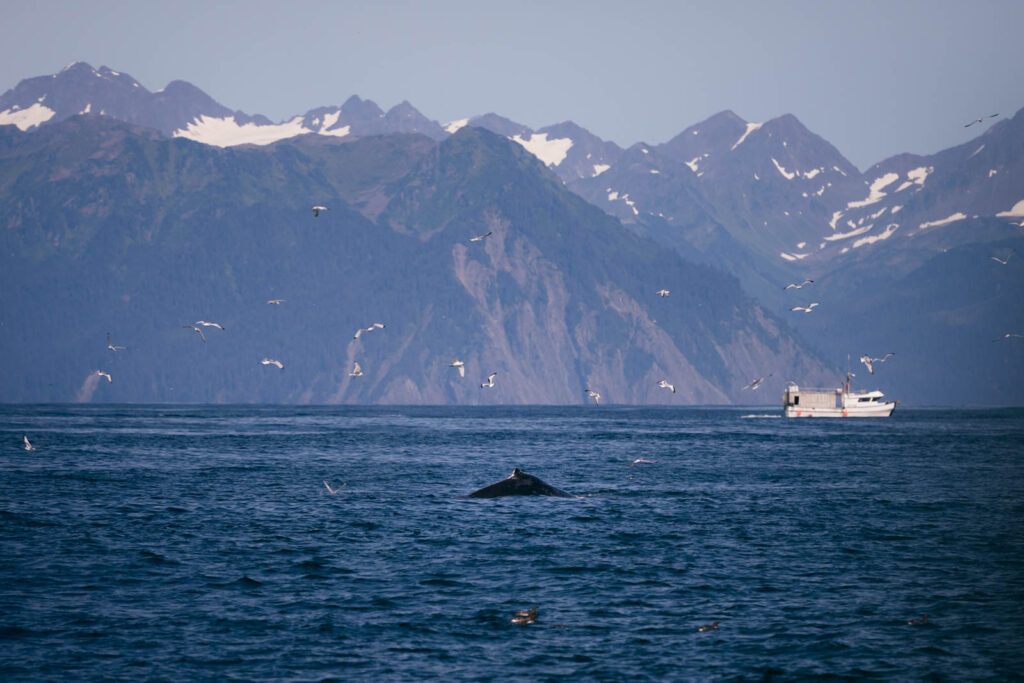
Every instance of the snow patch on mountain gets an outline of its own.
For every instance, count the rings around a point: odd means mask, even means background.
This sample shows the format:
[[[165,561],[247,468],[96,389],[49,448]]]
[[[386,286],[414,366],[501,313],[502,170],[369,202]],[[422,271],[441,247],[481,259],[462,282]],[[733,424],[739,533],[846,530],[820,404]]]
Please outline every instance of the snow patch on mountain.
[[[791,180],[797,176],[797,172],[789,172],[783,167],[779,163],[775,158],[771,158],[771,160],[780,174],[788,180]]]
[[[899,179],[899,174],[890,172],[876,179],[869,187],[869,192],[868,197],[863,200],[849,202],[846,208],[859,208],[876,203],[886,196],[886,193],[881,191]]]
[[[314,132],[304,127],[302,117],[298,116],[285,123],[266,125],[259,125],[254,123],[238,124],[234,116],[220,118],[203,115],[197,120],[192,120],[185,129],[178,129],[173,132],[173,137],[181,137],[205,144],[221,147],[228,147],[245,144],[266,145],[284,139],[307,133]]]
[[[982,151],[985,147],[985,144],[983,144],[977,148],[973,153],[969,155],[968,159],[972,158]]]
[[[816,168],[802,174],[805,179],[812,179],[824,170],[820,168]]]
[[[684,162],[694,173],[697,173],[699,169],[699,162],[702,156],[698,155],[693,160]]]
[[[731,151],[736,149],[741,144],[742,144],[749,135],[762,127],[763,123],[748,123],[746,125],[746,129],[739,139],[731,146]]]
[[[796,261],[801,260],[805,258],[811,254],[807,253],[793,253],[781,252],[780,255],[782,258],[788,261]]]
[[[1020,200],[1010,210],[997,213],[996,216],[1001,217],[1024,217],[1024,199]]]
[[[907,173],[908,180],[903,183],[897,188],[896,192],[899,192],[912,186],[913,185],[923,186],[927,177],[934,169],[933,167],[920,167],[913,169]]]
[[[47,121],[55,115],[55,111],[37,102],[25,109],[21,109],[16,106],[2,112],[0,112],[0,125],[16,125],[20,130],[25,131],[41,124]]]
[[[594,164],[593,168],[593,172],[591,177],[596,177],[609,170],[612,167],[608,164]]]
[[[833,214],[829,224],[832,230],[835,231],[837,228],[837,223],[839,219],[843,216],[843,211],[835,211]]]
[[[861,238],[853,242],[852,247],[855,249],[861,246],[876,243],[876,242],[888,239],[900,226],[896,223],[891,223],[886,226],[883,232],[876,235],[872,235]]]
[[[946,225],[967,218],[965,214],[961,212],[957,212],[945,218],[933,221],[924,222],[919,225],[919,229],[924,229]]]
[[[445,125],[445,130],[450,134],[454,134],[460,129],[466,126],[469,122],[469,118],[464,118],[462,119],[454,120],[450,122]]]
[[[827,241],[835,241],[847,239],[864,234],[871,230],[874,226],[874,224],[870,224],[865,226],[859,227],[851,231],[844,233],[838,233],[823,237]]]
[[[514,135],[511,139],[521,145],[528,151],[548,166],[558,166],[566,157],[573,144],[572,138],[556,138],[548,141],[546,133],[532,133],[529,138],[525,139],[518,135]]]

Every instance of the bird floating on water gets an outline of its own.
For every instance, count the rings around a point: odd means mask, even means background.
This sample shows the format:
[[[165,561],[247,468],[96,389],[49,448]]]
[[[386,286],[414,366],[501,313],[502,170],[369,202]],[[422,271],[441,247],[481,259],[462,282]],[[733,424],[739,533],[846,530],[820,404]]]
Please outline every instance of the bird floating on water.
[[[100,370],[96,370],[93,374],[100,377],[104,377],[107,379],[108,383],[112,382],[112,377],[110,373]]]
[[[319,217],[320,213],[329,210],[329,207],[321,205],[314,205],[311,209],[314,218]]]
[[[918,617],[911,618],[907,622],[908,625],[924,625],[929,623],[929,615],[926,613]]]
[[[482,389],[483,388],[493,388],[495,385],[494,379],[498,373],[494,372],[489,374],[486,381],[480,385]]]
[[[485,234],[474,236],[469,239],[470,242],[479,242],[493,235],[493,231],[490,231]]]
[[[995,342],[1015,338],[1024,338],[1024,335],[1014,332],[1007,332],[991,341]]]
[[[538,608],[534,607],[527,610],[519,610],[514,613],[511,619],[511,623],[519,625],[527,625],[532,624],[536,621],[538,614]]]
[[[674,385],[670,383],[665,379],[660,379],[657,385],[659,388],[666,389],[670,390],[673,394],[676,393],[676,389]]]
[[[814,302],[805,307],[806,306],[796,306],[791,308],[791,311],[796,312],[810,313],[814,308],[820,305],[820,302]]]
[[[378,329],[383,329],[386,327],[384,323],[376,322],[365,328],[358,328],[354,334],[353,339],[359,339],[363,333],[367,333],[372,332]]]
[[[287,300],[283,299],[270,299],[266,301],[266,304],[273,305],[278,305],[282,304]]]
[[[272,365],[277,367],[279,369],[283,369],[284,365],[280,360],[264,357],[260,362],[263,366],[268,366]]]
[[[455,357],[449,365],[449,366],[457,369],[460,377],[465,377],[465,363],[459,359]]]
[[[973,125],[983,123],[987,119],[997,117],[1000,115],[996,113],[982,118],[975,119],[969,123],[964,125],[965,128],[973,126]]]
[[[631,462],[631,466],[635,466],[641,464],[653,464],[657,461],[642,457],[636,459]]]
[[[657,291],[657,295],[660,297],[664,298],[669,296],[671,292],[667,289],[662,289]]]
[[[30,441],[26,434],[23,437],[23,447],[25,451],[32,451],[36,450],[34,445]]]
[[[889,358],[895,355],[892,351],[879,358],[873,358],[868,355],[864,355],[860,357],[860,362],[864,364],[869,371],[869,374],[874,374],[873,363],[884,363]]]
[[[350,377],[360,377],[364,375],[362,368],[358,362],[354,362],[354,366],[352,371],[349,374]]]
[[[107,349],[114,352],[126,350],[126,347],[113,344],[111,335],[108,331],[107,336]]]
[[[346,486],[345,482],[336,488],[331,487],[328,482],[324,479],[323,483],[328,495],[334,496],[338,494],[342,488]]]
[[[718,630],[720,623],[719,621],[714,621],[710,623],[702,625],[698,627],[698,632],[703,633],[715,630]]]
[[[755,390],[759,388],[767,378],[773,376],[773,373],[771,373],[766,377],[762,376],[755,379],[745,386],[744,385],[743,390],[749,389],[751,390]]]
[[[584,390],[588,397],[594,399],[596,405],[600,405],[601,394],[594,390],[588,388]]]
[[[806,279],[800,283],[795,283],[787,284],[784,288],[784,290],[795,289],[800,289],[809,284],[813,283],[815,281],[811,279]]]

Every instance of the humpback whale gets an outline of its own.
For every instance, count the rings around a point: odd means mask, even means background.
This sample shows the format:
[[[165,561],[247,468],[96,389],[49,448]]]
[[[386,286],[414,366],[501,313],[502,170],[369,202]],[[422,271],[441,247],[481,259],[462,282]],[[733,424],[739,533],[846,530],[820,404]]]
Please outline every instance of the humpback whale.
[[[479,498],[490,498],[508,496],[532,496],[539,495],[569,498],[573,496],[550,485],[535,477],[515,468],[509,477],[471,493],[468,497]]]

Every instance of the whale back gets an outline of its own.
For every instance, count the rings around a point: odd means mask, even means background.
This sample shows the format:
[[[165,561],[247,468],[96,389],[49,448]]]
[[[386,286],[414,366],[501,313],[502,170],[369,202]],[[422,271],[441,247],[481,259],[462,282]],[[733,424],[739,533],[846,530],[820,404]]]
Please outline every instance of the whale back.
[[[468,497],[477,498],[491,498],[509,496],[535,496],[572,497],[571,495],[546,483],[537,477],[528,474],[516,468],[509,477],[471,493]]]

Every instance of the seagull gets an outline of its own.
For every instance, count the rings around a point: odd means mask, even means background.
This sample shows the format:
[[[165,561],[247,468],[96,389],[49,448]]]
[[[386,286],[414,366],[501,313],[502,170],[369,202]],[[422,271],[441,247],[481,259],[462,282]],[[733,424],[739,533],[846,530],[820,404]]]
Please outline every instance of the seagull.
[[[758,377],[751,382],[747,385],[743,387],[744,390],[749,389],[753,391],[759,388],[764,381],[765,381],[766,377]],[[767,377],[771,377],[774,373],[770,373]]]
[[[328,211],[329,207],[321,205],[316,205],[312,207],[311,206],[311,210],[314,218],[319,217],[320,213],[324,211]]]
[[[354,334],[353,339],[359,339],[362,334],[366,332],[371,332],[376,330],[385,328],[385,324],[376,322],[365,328],[358,328]]]
[[[538,609],[535,607],[527,610],[520,610],[515,612],[511,620],[511,623],[519,625],[528,625],[533,623],[536,621],[538,613]]]
[[[805,286],[814,282],[814,280],[810,279],[805,279],[803,282],[798,284],[796,283],[787,284],[784,288],[784,290],[795,289],[800,289]]]
[[[27,435],[23,435],[23,444],[24,450],[30,452],[36,450],[33,444],[28,439]]]
[[[457,369],[461,378],[465,376],[465,363],[456,357],[449,365],[449,366]]]
[[[323,483],[326,490],[329,495],[334,496],[338,494],[342,488],[344,488],[347,484],[343,483],[337,488],[332,488],[326,480],[324,480]]]
[[[714,630],[718,630],[720,622],[718,621],[714,621],[710,623],[702,625],[698,628],[698,632],[703,633],[708,632]]]
[[[798,312],[809,313],[816,307],[821,304],[818,302],[814,302],[805,307],[801,306],[796,306],[791,308],[791,311]]]
[[[1007,255],[1006,259],[1001,259],[995,256],[989,257],[993,260],[1003,265],[1007,265],[1011,257],[1016,251],[1012,250]]]
[[[112,377],[110,373],[100,370],[95,370],[94,375],[107,378],[108,383],[112,382]]]
[[[202,328],[192,324],[183,325],[184,328],[191,329],[197,333],[198,333],[204,343],[207,341],[207,340],[203,331]]]
[[[631,467],[640,464],[652,464],[657,461],[649,459],[648,458],[640,457],[631,462]]]
[[[470,238],[469,242],[479,242],[493,235],[493,231],[490,231],[485,234],[475,236]]]
[[[860,362],[864,364],[872,375],[874,374],[873,365],[875,363],[883,363],[890,357],[896,354],[891,352],[886,354],[881,358],[872,358],[868,355],[864,355],[860,357]]]
[[[199,320],[192,324],[196,326],[207,327],[212,327],[223,331],[225,330],[224,326],[216,322],[212,322],[203,320]]]
[[[1024,336],[1018,333],[1012,332],[1008,332],[992,340],[994,342],[1000,341],[1013,338],[1024,338]]]
[[[985,119],[997,117],[1000,115],[996,113],[987,116],[983,118],[979,118],[969,123],[964,125],[965,128],[973,126],[973,125],[983,123]]]
[[[273,305],[279,305],[285,302],[287,300],[283,299],[271,299],[266,301],[266,304]]]
[[[908,625],[924,625],[929,623],[929,617],[926,612],[919,617],[910,618],[907,622]]]
[[[486,382],[481,384],[481,388],[493,388],[495,385],[494,379],[498,373],[494,372],[489,374]]]
[[[107,336],[107,349],[114,352],[126,350],[125,346],[114,345],[110,334],[108,331]]]
[[[660,379],[657,385],[659,388],[668,389],[674,394],[676,391],[675,386],[671,384],[665,379]]]
[[[594,390],[587,388],[585,392],[589,398],[593,398],[595,400],[595,404],[600,405],[601,394]]]
[[[359,363],[354,361],[354,366],[353,370],[349,374],[350,377],[360,377],[364,374]]]
[[[660,289],[662,290],[658,290],[657,295],[660,297],[664,298],[669,296],[670,294],[670,290],[666,289]]]
[[[275,366],[279,369],[283,369],[284,365],[281,361],[265,357],[259,362],[266,367],[271,365]]]

